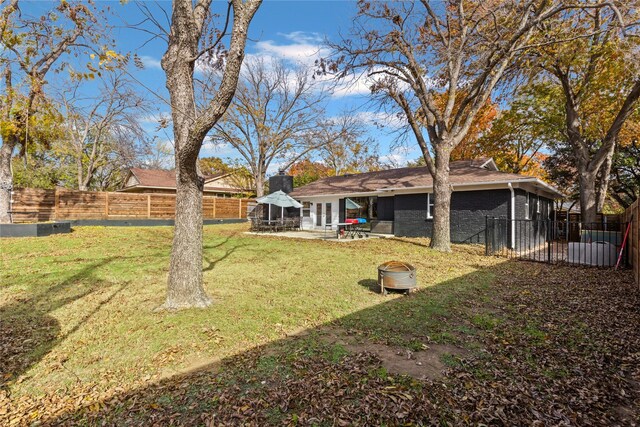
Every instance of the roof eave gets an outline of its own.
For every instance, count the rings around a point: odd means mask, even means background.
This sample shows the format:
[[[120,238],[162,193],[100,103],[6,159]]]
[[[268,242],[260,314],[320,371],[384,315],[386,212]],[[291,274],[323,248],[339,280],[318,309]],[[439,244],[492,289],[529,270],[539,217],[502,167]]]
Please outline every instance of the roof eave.
[[[500,186],[509,184],[532,183],[537,184],[542,187],[553,196],[558,196],[554,198],[564,198],[566,196],[554,187],[537,178],[532,178],[492,181],[479,181],[467,183],[458,183],[452,184],[454,191],[458,188],[462,188],[478,186]],[[381,193],[400,192],[410,192],[414,193],[433,189],[433,185],[429,186],[401,187],[390,187],[377,189],[372,191],[360,192],[347,192],[327,194],[303,195],[298,195],[292,194],[292,197],[304,198],[336,197],[378,195]]]

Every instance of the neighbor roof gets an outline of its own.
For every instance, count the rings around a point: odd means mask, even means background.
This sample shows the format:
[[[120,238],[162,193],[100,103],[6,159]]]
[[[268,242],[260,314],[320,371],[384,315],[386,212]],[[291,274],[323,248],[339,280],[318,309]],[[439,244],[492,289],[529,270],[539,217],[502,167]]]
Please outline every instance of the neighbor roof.
[[[176,176],[174,170],[149,169],[139,168],[131,168],[130,173],[136,178],[137,184],[136,184],[127,188],[135,187],[175,189],[176,185]],[[229,191],[229,188],[223,187],[214,187],[209,185],[211,182],[231,174],[228,172],[223,172],[211,175],[205,177],[205,184],[206,190],[214,190]]]
[[[391,191],[415,189],[432,188],[433,184],[433,179],[426,166],[424,167],[409,167],[385,170],[358,174],[338,176],[325,178],[295,189],[290,195],[297,198],[301,197]],[[528,176],[497,171],[493,159],[481,159],[454,161],[450,163],[450,183],[455,186],[466,186],[484,184],[489,184],[527,182],[532,183],[558,196],[563,196],[558,190],[538,179]]]

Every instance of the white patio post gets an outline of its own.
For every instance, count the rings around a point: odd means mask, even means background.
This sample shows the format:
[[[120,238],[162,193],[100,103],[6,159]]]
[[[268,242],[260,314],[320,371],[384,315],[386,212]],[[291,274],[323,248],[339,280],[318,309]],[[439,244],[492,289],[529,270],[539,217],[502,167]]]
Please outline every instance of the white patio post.
[[[268,213],[268,219],[270,222],[271,218],[271,204],[269,204]]]

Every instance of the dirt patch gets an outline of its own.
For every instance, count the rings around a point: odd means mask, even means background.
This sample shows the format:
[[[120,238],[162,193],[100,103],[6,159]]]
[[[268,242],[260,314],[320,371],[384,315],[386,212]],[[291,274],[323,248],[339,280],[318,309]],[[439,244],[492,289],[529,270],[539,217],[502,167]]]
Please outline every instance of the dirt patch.
[[[320,338],[327,343],[341,345],[352,353],[372,353],[381,360],[384,367],[389,373],[407,375],[417,379],[424,379],[437,380],[443,378],[447,366],[443,362],[443,358],[464,356],[468,351],[457,346],[446,344],[424,344],[422,350],[414,351],[403,347],[372,343],[361,337],[355,337],[340,329],[325,329]]]

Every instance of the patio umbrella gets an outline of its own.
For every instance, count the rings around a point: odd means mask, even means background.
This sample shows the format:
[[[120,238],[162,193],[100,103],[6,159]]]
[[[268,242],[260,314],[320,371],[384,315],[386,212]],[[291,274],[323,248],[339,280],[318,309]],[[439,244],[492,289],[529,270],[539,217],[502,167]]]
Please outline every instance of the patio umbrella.
[[[271,219],[271,205],[275,205],[281,207],[281,217],[283,217],[283,213],[284,207],[290,207],[301,208],[303,204],[301,204],[294,199],[289,196],[285,193],[280,190],[255,200],[261,204],[269,204],[269,219]]]

